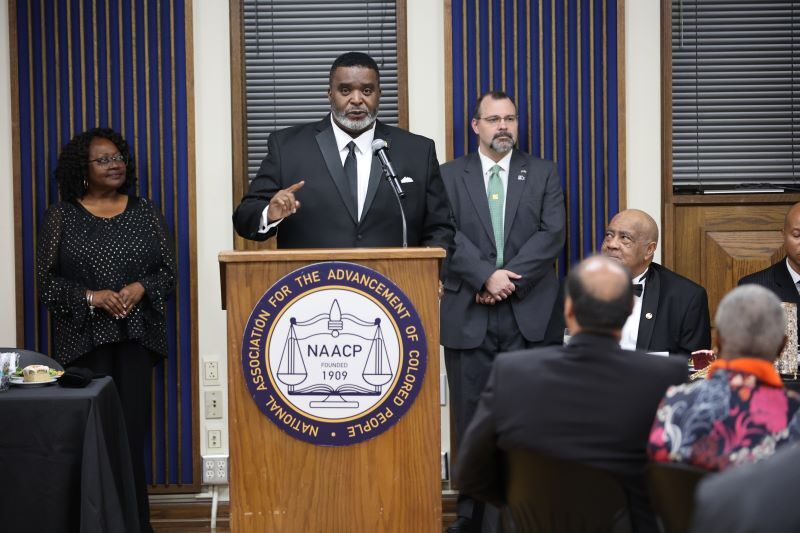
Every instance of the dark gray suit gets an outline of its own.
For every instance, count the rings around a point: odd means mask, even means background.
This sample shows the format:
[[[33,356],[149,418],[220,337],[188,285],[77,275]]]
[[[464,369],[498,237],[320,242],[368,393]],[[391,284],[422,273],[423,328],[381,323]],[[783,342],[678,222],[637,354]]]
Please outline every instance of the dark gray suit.
[[[498,352],[526,348],[542,341],[560,287],[553,265],[565,242],[565,211],[559,176],[553,163],[514,150],[510,159],[505,202],[503,268],[522,276],[510,298],[493,306],[477,304],[474,297],[496,269],[496,247],[480,157],[476,152],[443,165],[441,169],[456,226],[456,233],[451,251],[443,267],[444,292],[440,310],[441,332],[457,438],[462,435],[475,410],[480,392],[486,383],[494,357]],[[472,501],[460,496],[458,512],[460,516],[472,517]]]
[[[542,341],[559,285],[554,268],[555,259],[563,248],[565,236],[565,209],[559,178],[554,163],[536,158],[515,150],[511,158],[506,196],[504,228],[504,268],[521,275],[522,279],[515,282],[516,290],[510,300],[517,326],[527,340],[533,342]],[[441,166],[441,171],[457,227],[452,253],[444,265],[443,272],[445,291],[441,306],[441,336],[444,347],[462,350],[478,347],[486,336],[489,306],[476,304],[474,298],[490,275],[495,271],[496,248],[479,154],[470,154]]]
[[[328,114],[318,122],[293,127],[271,133],[268,143],[268,154],[233,216],[234,227],[240,236],[253,240],[265,240],[277,234],[278,248],[323,248],[400,246],[402,242],[401,219],[396,199],[388,183],[383,179],[380,163],[374,158],[361,219],[357,219],[357,207],[351,195]],[[374,137],[386,140],[395,170],[400,179],[407,177],[412,180],[401,184],[407,197],[403,200],[408,226],[408,245],[413,246],[439,246],[447,249],[453,237],[453,232],[446,195],[440,174],[433,141],[377,121]],[[261,215],[274,193],[304,179],[306,185],[295,194],[301,208],[267,233],[258,233]]]
[[[710,476],[702,481],[695,494],[695,509],[691,529],[691,533],[791,533],[800,531],[800,507],[797,503],[797,496],[800,489],[800,465],[800,447],[794,446],[780,450],[771,457],[757,463],[741,466]]]

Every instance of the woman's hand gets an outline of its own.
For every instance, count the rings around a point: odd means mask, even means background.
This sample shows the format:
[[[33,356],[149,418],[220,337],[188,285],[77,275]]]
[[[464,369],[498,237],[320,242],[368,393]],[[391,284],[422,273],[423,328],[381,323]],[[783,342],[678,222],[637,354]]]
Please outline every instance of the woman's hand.
[[[98,308],[102,309],[115,318],[123,318],[127,313],[127,308],[120,294],[114,291],[106,289],[106,290],[93,291],[91,298],[91,305]]]
[[[125,314],[129,313],[141,300],[145,293],[145,287],[138,281],[124,287],[119,291],[119,295],[125,308]]]

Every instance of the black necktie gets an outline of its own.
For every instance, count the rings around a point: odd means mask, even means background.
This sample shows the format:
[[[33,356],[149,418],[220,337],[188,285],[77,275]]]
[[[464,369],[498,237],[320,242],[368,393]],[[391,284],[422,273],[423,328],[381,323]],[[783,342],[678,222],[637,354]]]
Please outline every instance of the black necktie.
[[[633,284],[633,291],[635,295],[640,297],[642,295],[643,291],[643,285],[641,284]]]
[[[351,194],[352,201],[357,213],[358,213],[358,192],[357,169],[357,163],[355,151],[355,143],[352,141],[347,144],[349,152],[345,159],[344,166],[345,175],[346,175]]]

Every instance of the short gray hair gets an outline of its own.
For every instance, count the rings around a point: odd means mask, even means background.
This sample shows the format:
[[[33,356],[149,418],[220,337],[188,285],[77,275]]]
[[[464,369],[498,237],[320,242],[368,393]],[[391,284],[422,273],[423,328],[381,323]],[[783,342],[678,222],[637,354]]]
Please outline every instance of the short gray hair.
[[[786,318],[779,299],[770,290],[758,285],[749,284],[738,287],[727,294],[720,303],[715,317],[716,327],[726,356],[758,357],[773,360],[781,349],[786,327]]]

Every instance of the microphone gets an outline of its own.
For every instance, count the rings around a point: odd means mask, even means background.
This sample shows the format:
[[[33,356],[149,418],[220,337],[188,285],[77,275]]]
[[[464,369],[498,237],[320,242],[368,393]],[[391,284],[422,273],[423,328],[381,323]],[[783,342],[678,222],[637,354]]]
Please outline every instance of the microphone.
[[[383,169],[384,175],[400,198],[405,198],[405,194],[401,187],[396,174],[386,152],[388,144],[385,140],[377,138],[373,140],[371,147],[374,155],[378,157],[381,163]]]
[[[373,140],[371,147],[374,155],[378,157],[382,166],[384,176],[389,183],[396,197],[401,215],[403,247],[407,248],[407,225],[402,200],[400,199],[406,197],[401,187],[396,174],[386,152],[388,145],[386,141],[378,138]]]

